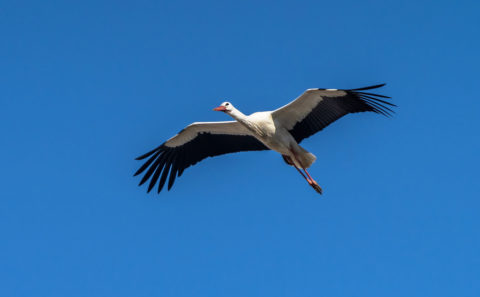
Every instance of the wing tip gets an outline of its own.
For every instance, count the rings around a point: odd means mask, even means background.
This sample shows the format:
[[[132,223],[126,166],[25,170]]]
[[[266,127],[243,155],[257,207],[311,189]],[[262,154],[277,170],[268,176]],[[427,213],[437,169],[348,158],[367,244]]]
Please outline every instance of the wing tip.
[[[163,144],[148,152],[140,156],[135,158],[134,160],[142,160],[161,150],[165,148],[165,143],[163,143]]]
[[[380,95],[374,94],[370,94],[370,92],[367,96],[365,93],[357,92],[351,92],[354,94],[362,101],[368,105],[371,109],[371,111],[372,111],[376,113],[381,114],[387,117],[391,117],[396,113],[392,108],[396,107],[398,106],[390,102],[377,98],[379,97],[383,98],[385,97]]]
[[[355,94],[359,99],[363,101],[370,107],[372,111],[376,113],[381,114],[387,117],[392,117],[396,112],[389,107],[397,107],[397,105],[387,101],[381,99],[379,98],[388,99],[392,97],[379,94],[364,92],[363,91],[380,88],[386,85],[386,83],[379,84],[358,88],[354,89],[344,90],[352,94]]]
[[[381,84],[372,85],[364,87],[353,89],[343,89],[325,88],[314,88],[308,89],[305,91],[318,91],[316,90],[325,91],[360,91],[373,89],[380,88],[386,85],[388,83],[379,83]]]
[[[378,84],[364,87],[353,89],[345,90],[348,91],[360,91],[374,89],[380,88],[386,85],[386,83],[380,83],[382,84]]]

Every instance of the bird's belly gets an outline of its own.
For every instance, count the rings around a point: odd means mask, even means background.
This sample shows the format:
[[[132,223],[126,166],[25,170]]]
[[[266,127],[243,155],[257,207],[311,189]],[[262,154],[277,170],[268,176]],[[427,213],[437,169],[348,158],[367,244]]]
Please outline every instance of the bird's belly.
[[[286,131],[283,133],[270,133],[266,135],[261,136],[259,140],[261,140],[266,146],[272,150],[273,150],[285,155],[289,155],[292,146],[295,142],[295,141],[291,135]]]
[[[280,153],[286,155],[284,154],[288,154],[289,150],[288,146],[287,146],[284,144],[276,141],[266,140],[268,141],[263,141],[263,142],[268,148],[272,150]]]
[[[280,153],[289,155],[291,147],[297,145],[296,141],[290,133],[284,128],[276,125],[274,121],[270,119],[266,120],[263,118],[260,120],[251,121],[246,123],[246,127],[252,132],[254,136],[270,149],[276,151]],[[258,117],[262,115],[261,113],[252,115]]]

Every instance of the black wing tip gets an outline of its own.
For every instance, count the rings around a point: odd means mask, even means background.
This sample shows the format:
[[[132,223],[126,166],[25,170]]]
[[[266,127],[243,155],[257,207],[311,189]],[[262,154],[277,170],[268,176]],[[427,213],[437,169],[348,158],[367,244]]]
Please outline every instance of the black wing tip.
[[[142,160],[146,158],[159,151],[159,150],[163,150],[165,148],[165,144],[163,144],[154,149],[140,156],[135,158],[135,160]]]
[[[139,161],[144,159],[151,155],[152,154],[156,151],[156,149],[140,156],[135,158],[134,160],[135,160]]]
[[[382,87],[386,85],[386,83],[380,83],[382,84],[373,85],[359,88],[353,89],[343,89],[325,88],[318,88],[313,90],[319,90],[324,91],[328,90],[335,91],[360,91],[374,89]]]
[[[376,113],[381,114],[387,117],[392,117],[395,112],[392,108],[397,107],[395,104],[386,101],[381,99],[377,98],[375,94],[366,95],[361,93],[355,92],[352,93],[359,97],[358,98],[368,105],[371,109],[370,111],[372,111]]]
[[[138,186],[142,186],[149,181],[146,193],[154,192],[155,185],[158,185],[157,193],[161,192],[165,185],[168,177],[170,177],[168,185],[168,191],[173,187],[179,164],[176,162],[176,158],[175,151],[167,147],[163,147],[163,149],[159,148],[145,163],[134,175],[135,176],[139,175],[148,168],[148,170],[143,176]]]
[[[397,107],[397,105],[382,99],[391,99],[391,97],[379,94],[364,92],[363,91],[380,88],[386,85],[386,83],[381,83],[383,84],[379,84],[360,88],[354,89],[344,90],[347,92],[356,96],[370,107],[370,111],[372,111],[376,113],[381,114],[387,117],[392,117],[396,112],[390,108]]]
[[[382,84],[373,85],[359,88],[346,90],[347,91],[360,91],[374,89],[380,88],[386,85],[386,83],[380,83]]]

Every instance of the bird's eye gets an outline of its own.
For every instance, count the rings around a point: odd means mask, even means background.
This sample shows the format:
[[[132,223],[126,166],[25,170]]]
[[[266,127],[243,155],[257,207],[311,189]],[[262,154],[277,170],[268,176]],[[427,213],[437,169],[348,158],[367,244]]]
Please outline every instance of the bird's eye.
[[[231,104],[227,103],[226,102],[225,106],[229,106]]]

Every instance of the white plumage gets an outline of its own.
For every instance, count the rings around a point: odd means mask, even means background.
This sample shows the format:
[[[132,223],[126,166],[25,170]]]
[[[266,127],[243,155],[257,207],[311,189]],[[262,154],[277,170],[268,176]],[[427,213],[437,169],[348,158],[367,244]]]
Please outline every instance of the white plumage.
[[[270,149],[281,154],[287,164],[294,166],[317,192],[322,193],[320,186],[315,182],[306,169],[312,165],[317,158],[299,145],[302,140],[321,130],[337,119],[349,113],[371,111],[389,116],[393,111],[387,106],[396,106],[381,99],[390,97],[364,92],[366,90],[378,88],[384,84],[362,88],[349,90],[323,89],[308,89],[300,96],[288,104],[273,111],[257,112],[247,116],[234,107],[231,103],[225,102],[213,110],[224,112],[235,119],[235,121],[219,122],[198,122],[191,124],[157,148],[137,158],[137,160],[149,159],[134,174],[138,175],[148,169],[140,182],[140,186],[151,177],[148,189],[149,192],[158,181],[158,192],[160,192],[169,176],[168,189],[172,187],[176,177],[181,175],[185,169],[206,158],[228,153],[244,151],[266,150]]]

